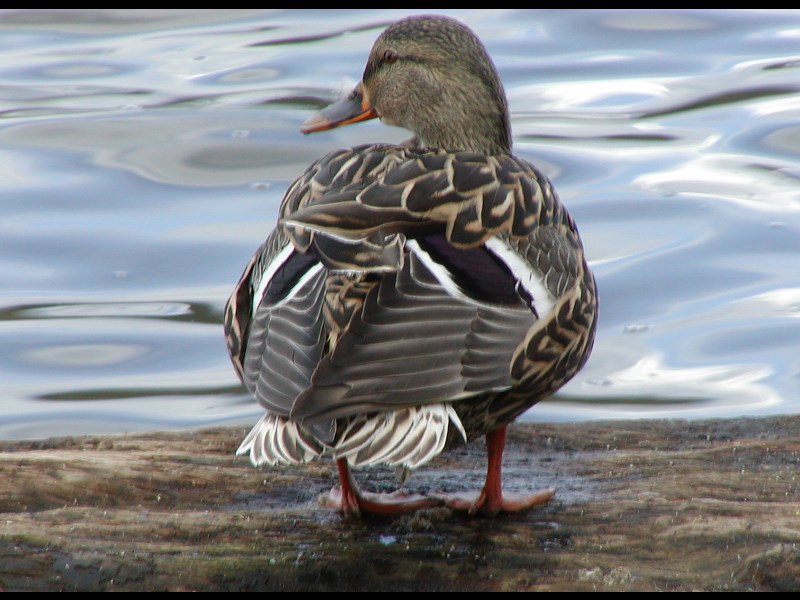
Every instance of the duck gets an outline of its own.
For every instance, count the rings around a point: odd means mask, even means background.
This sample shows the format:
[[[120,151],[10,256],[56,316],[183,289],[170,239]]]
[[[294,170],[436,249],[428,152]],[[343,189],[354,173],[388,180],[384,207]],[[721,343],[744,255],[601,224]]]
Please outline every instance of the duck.
[[[349,516],[391,515],[439,505],[485,517],[526,510],[550,501],[553,487],[514,497],[502,490],[502,459],[508,424],[569,381],[587,361],[594,342],[597,314],[597,288],[576,226],[545,174],[513,153],[508,103],[498,72],[484,46],[471,29],[450,17],[426,15],[402,19],[385,28],[371,48],[361,80],[350,94],[307,119],[300,130],[307,134],[376,118],[389,125],[408,129],[414,136],[400,144],[371,144],[333,151],[316,161],[290,186],[282,201],[277,225],[247,265],[226,306],[224,324],[229,353],[238,377],[266,411],[237,450],[256,466],[301,464],[329,456],[336,462],[339,481],[324,502]],[[408,475],[447,449],[485,435],[488,467],[484,487],[472,494],[412,494],[403,487]],[[360,490],[352,469],[373,465],[396,466],[401,486],[398,492],[378,494]]]

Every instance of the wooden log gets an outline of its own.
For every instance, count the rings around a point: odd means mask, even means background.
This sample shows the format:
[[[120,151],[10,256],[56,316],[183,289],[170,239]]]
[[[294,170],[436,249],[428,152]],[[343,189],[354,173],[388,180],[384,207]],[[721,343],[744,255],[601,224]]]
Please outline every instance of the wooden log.
[[[246,459],[232,456],[246,430],[225,429],[116,436],[95,436],[1,443],[0,451],[0,588],[9,591],[190,591],[433,591],[800,590],[800,416],[716,421],[635,421],[511,426],[505,465],[506,488],[522,492],[553,485],[558,489],[550,505],[524,514],[487,519],[464,519],[441,507],[403,517],[346,522],[317,501],[335,482],[333,463],[322,462],[299,468],[254,469]],[[477,443],[446,454],[416,473],[408,486],[415,491],[461,491],[480,486],[484,468],[483,447]],[[364,489],[389,490],[395,485],[389,468],[357,472]]]

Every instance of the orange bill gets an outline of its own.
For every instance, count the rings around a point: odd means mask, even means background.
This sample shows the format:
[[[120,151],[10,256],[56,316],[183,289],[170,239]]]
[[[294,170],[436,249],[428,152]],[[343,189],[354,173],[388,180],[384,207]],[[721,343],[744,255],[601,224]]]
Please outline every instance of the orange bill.
[[[364,94],[360,82],[347,97],[332,104],[311,116],[301,127],[301,132],[305,134],[332,129],[341,126],[375,118],[379,116]]]

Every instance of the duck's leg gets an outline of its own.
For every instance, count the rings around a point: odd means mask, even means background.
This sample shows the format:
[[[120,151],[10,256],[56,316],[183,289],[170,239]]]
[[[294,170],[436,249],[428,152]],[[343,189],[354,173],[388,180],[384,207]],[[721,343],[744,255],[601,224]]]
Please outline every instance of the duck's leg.
[[[342,511],[345,516],[356,517],[364,514],[385,515],[401,514],[421,509],[441,505],[440,500],[406,492],[402,490],[389,494],[379,494],[367,492],[361,492],[354,478],[345,457],[336,460],[341,486],[334,487],[326,498],[326,503],[331,507]]]
[[[479,495],[445,495],[439,496],[447,505],[457,510],[467,511],[471,515],[481,514],[487,516],[494,516],[501,512],[519,512],[548,502],[555,492],[555,488],[547,488],[526,496],[518,496],[504,495],[502,491],[501,478],[502,459],[506,438],[506,426],[487,432],[486,440],[488,459],[487,473],[485,483]]]

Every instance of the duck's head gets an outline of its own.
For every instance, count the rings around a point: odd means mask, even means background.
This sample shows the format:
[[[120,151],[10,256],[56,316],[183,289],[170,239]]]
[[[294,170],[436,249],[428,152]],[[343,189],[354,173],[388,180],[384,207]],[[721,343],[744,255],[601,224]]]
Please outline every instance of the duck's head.
[[[504,91],[494,66],[482,43],[469,28],[455,20],[439,16],[416,16],[399,21],[386,29],[376,41],[370,53],[362,79],[350,95],[309,118],[301,129],[306,134],[377,117],[388,124],[406,128],[415,134],[418,147],[439,148],[449,151],[469,151],[487,154],[506,154],[510,152],[511,142],[507,103]]]

